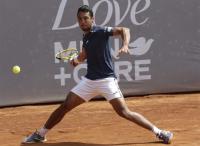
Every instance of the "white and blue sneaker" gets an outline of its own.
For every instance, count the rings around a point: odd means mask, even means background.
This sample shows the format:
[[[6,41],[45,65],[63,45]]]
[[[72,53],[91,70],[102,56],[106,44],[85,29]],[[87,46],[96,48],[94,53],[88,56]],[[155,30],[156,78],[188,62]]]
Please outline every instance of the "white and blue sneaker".
[[[157,137],[161,140],[162,140],[164,144],[170,144],[172,140],[173,137],[173,133],[169,131],[162,130],[159,134],[156,135],[156,137]]]
[[[30,135],[26,137],[25,138],[22,142],[23,143],[42,143],[48,140],[46,138],[39,135],[38,131],[35,132]]]

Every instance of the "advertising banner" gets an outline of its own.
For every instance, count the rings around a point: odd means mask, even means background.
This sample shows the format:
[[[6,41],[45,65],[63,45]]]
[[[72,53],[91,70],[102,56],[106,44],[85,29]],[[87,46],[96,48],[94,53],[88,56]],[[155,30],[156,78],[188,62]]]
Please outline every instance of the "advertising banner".
[[[55,54],[63,49],[71,47],[80,50],[82,47],[82,32],[78,25],[77,18],[77,10],[81,5],[86,4],[93,8],[96,25],[116,27],[126,27],[130,28],[131,38],[129,46],[130,54],[124,54],[118,57],[116,55],[122,43],[120,38],[112,37],[111,42],[114,65],[117,76],[122,93],[126,96],[166,93],[200,91],[200,0],[194,0],[131,0],[52,0],[32,1],[20,0],[2,0],[0,3],[0,66],[0,106],[55,102],[64,100],[66,95],[81,79],[81,77],[85,75],[87,66],[86,61],[74,68],[67,62],[60,61],[55,58]],[[11,73],[11,67],[18,64],[21,68],[21,72],[18,75]]]

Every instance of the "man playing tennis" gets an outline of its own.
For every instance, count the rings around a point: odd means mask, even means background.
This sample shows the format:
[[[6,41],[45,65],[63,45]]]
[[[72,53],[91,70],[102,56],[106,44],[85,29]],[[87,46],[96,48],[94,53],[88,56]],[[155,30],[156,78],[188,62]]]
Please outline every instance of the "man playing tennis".
[[[130,38],[130,33],[128,28],[120,27],[102,27],[94,25],[94,19],[92,10],[85,4],[78,9],[77,16],[78,21],[79,25],[83,32],[83,43],[82,50],[77,57],[73,59],[70,63],[75,66],[87,59],[87,73],[85,77],[83,77],[82,81],[78,84],[70,91],[65,100],[51,115],[43,127],[29,136],[24,139],[23,143],[31,143],[42,142],[46,141],[45,134],[63,119],[64,115],[70,111],[74,108],[83,103],[88,101],[97,95],[101,95],[105,97],[109,102],[118,115],[137,124],[142,127],[152,132],[160,139],[165,143],[170,143],[173,136],[171,132],[159,129],[149,121],[141,115],[135,112],[130,111],[127,106],[125,102],[124,98],[120,90],[115,76],[113,63],[111,57],[111,49],[109,43],[109,36],[121,36],[122,41],[123,45],[121,49],[119,49],[119,53],[128,53],[128,46]]]

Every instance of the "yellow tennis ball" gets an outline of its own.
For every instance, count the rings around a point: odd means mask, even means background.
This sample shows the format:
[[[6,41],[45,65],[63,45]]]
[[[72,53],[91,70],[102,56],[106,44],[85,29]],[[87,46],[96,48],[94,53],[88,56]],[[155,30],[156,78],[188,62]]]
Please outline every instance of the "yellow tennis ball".
[[[12,72],[15,74],[19,74],[21,70],[19,66],[16,65],[12,67]]]

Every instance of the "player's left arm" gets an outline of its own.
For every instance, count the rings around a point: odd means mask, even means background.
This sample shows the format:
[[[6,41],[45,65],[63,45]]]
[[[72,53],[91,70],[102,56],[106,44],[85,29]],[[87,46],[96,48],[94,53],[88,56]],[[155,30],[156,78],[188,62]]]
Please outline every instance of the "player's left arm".
[[[119,50],[119,54],[123,52],[126,53],[130,52],[129,51],[128,47],[130,40],[130,29],[125,27],[114,27],[113,30],[113,36],[121,36],[122,40],[122,46]]]

